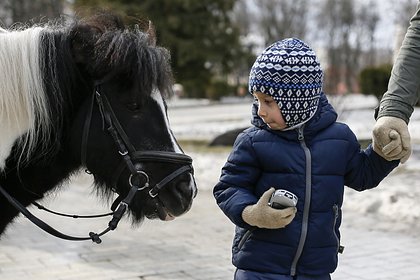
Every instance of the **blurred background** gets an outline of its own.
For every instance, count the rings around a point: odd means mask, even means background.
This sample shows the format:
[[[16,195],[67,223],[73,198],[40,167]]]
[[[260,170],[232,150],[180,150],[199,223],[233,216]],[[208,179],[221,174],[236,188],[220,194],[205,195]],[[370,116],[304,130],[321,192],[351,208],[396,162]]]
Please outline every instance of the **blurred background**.
[[[168,112],[172,130],[186,153],[193,158],[199,193],[190,212],[170,223],[146,221],[140,229],[133,229],[128,222],[121,223],[117,232],[106,237],[105,246],[95,246],[89,243],[72,243],[52,238],[21,217],[10,227],[0,242],[0,278],[4,280],[33,279],[143,279],[147,280],[178,279],[231,279],[234,269],[230,262],[230,246],[234,226],[216,206],[212,193],[237,133],[250,125],[252,98],[247,92],[248,73],[257,55],[269,44],[286,37],[298,37],[306,41],[317,53],[324,71],[324,90],[339,115],[339,120],[347,123],[364,146],[370,143],[374,122],[373,113],[379,99],[386,90],[392,65],[417,4],[417,0],[0,0],[0,27],[11,29],[89,14],[95,8],[109,9],[122,15],[129,24],[143,23],[149,19],[155,26],[159,44],[171,51],[171,62],[175,77],[174,96],[168,103]],[[407,163],[398,167],[375,189],[361,193],[346,188],[342,242],[347,246],[346,253],[340,257],[340,266],[333,276],[335,280],[419,279],[420,213],[420,188],[416,188],[420,179],[420,111],[417,107],[411,118],[409,127],[413,143],[413,154]],[[70,212],[77,206],[78,214],[106,212],[109,206],[97,198],[91,188],[92,178],[86,174],[79,174],[66,186],[42,200],[42,204],[57,211]],[[44,214],[32,207],[31,211],[60,228],[63,232],[84,235],[93,228],[102,229],[105,221],[71,222]]]
[[[218,100],[223,97],[245,95],[249,70],[257,54],[270,44],[286,37],[298,37],[306,41],[316,50],[325,73],[324,89],[327,94],[336,95],[351,93],[361,93],[381,97],[386,89],[394,57],[400,45],[418,1],[414,0],[228,0],[202,0],[198,1],[184,0],[0,0],[0,26],[8,28],[16,26],[41,23],[60,17],[69,17],[86,14],[93,7],[105,8],[121,13],[130,24],[150,19],[155,25],[159,44],[169,49],[172,55],[172,65],[177,83],[174,89],[178,97],[199,98]]]

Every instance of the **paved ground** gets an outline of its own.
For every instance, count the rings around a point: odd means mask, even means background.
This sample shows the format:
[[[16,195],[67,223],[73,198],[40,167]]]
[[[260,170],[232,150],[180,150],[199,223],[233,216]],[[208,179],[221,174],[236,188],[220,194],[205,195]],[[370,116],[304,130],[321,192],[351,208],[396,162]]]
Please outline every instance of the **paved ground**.
[[[0,280],[75,280],[84,279],[91,280],[132,279],[155,280],[224,280],[232,279],[234,269],[230,261],[230,249],[233,232],[233,226],[215,204],[211,191],[227,155],[226,151],[219,153],[191,153],[185,149],[194,159],[195,172],[200,191],[190,212],[172,222],[146,221],[140,228],[133,228],[126,218],[121,221],[117,230],[103,237],[103,243],[99,245],[89,242],[73,242],[61,240],[48,235],[21,217],[10,227],[0,241]],[[333,280],[420,280],[420,237],[418,233],[420,229],[416,214],[408,216],[413,218],[410,223],[398,216],[405,209],[396,209],[382,201],[391,199],[380,192],[395,188],[404,195],[398,194],[390,198],[403,200],[406,196],[404,189],[416,190],[420,179],[420,167],[416,164],[405,166],[406,171],[390,178],[386,186],[370,191],[366,194],[347,193],[345,201],[344,222],[342,226],[342,244],[346,247],[337,270],[333,275]],[[82,176],[68,187],[44,200],[43,204],[59,211],[75,214],[86,214],[106,212],[108,208],[91,191],[88,177]],[[95,220],[76,220],[51,216],[34,208],[30,210],[64,233],[81,236],[87,235],[89,231],[99,232],[106,227],[109,217]],[[380,211],[376,210],[384,208],[388,212],[395,211],[398,222],[379,219]],[[363,198],[370,201],[372,215],[365,215],[357,210]],[[418,199],[418,192],[411,193],[408,202],[416,203]],[[410,209],[416,211],[415,204],[407,204]]]
[[[89,242],[75,242],[63,241],[44,233],[23,218],[18,219],[10,228],[0,242],[0,279],[4,280],[27,279],[31,280],[98,279],[138,279],[153,280],[168,279],[172,280],[189,279],[232,279],[233,268],[230,262],[230,246],[233,230],[233,226],[221,213],[215,204],[210,189],[203,189],[198,195],[191,211],[173,222],[146,222],[139,228],[132,228],[127,220],[123,220],[117,230],[106,235],[100,245]],[[420,238],[397,232],[376,231],[371,229],[389,228],[380,221],[354,214],[348,213],[342,228],[343,243],[346,247],[345,252],[340,258],[340,266],[333,275],[333,279],[340,280],[358,279],[363,280],[393,280],[397,279],[410,280],[420,280]],[[81,209],[78,212],[87,213],[106,210],[90,192],[84,181],[79,181],[71,186],[71,191],[63,191],[56,197],[50,198],[44,203],[59,210]],[[85,235],[91,230],[98,231],[105,227],[108,217],[96,221],[62,220],[63,218],[48,217],[48,222],[55,225],[64,232],[79,235]],[[39,213],[37,209],[32,209],[34,213]]]

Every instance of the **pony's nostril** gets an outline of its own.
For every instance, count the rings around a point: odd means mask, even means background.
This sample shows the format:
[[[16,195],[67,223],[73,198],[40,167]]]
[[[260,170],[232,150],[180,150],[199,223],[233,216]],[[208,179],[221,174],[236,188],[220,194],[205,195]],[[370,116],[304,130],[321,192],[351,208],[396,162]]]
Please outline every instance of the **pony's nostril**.
[[[176,189],[180,196],[186,198],[191,198],[193,197],[194,189],[190,187],[190,183],[185,181],[181,181],[176,184]]]
[[[185,178],[182,178],[186,180],[180,180],[176,186],[177,191],[179,192],[182,197],[193,198],[195,198],[197,194],[197,189],[196,184],[194,178],[191,174],[184,174]]]

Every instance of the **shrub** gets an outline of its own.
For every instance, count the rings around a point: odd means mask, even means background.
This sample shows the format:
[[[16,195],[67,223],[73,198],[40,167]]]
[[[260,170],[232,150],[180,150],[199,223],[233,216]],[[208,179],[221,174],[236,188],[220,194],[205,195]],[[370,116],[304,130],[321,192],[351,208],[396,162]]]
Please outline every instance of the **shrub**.
[[[362,70],[360,74],[360,87],[363,94],[370,95],[375,95],[379,100],[387,90],[388,83],[391,73],[392,65],[387,64],[376,67],[368,67]]]
[[[227,82],[219,80],[214,80],[216,81],[212,81],[206,91],[206,97],[212,100],[220,100],[221,97],[226,96],[230,96],[234,92],[234,88],[227,83]]]

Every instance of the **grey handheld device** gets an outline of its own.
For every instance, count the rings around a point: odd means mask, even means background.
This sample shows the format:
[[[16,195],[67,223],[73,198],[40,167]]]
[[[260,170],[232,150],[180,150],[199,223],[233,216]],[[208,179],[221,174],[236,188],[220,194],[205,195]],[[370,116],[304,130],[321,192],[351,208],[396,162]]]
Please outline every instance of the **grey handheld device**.
[[[278,209],[282,209],[290,207],[296,207],[298,199],[296,195],[289,191],[282,189],[277,189],[272,195],[269,200],[269,201],[268,205],[272,207]]]

